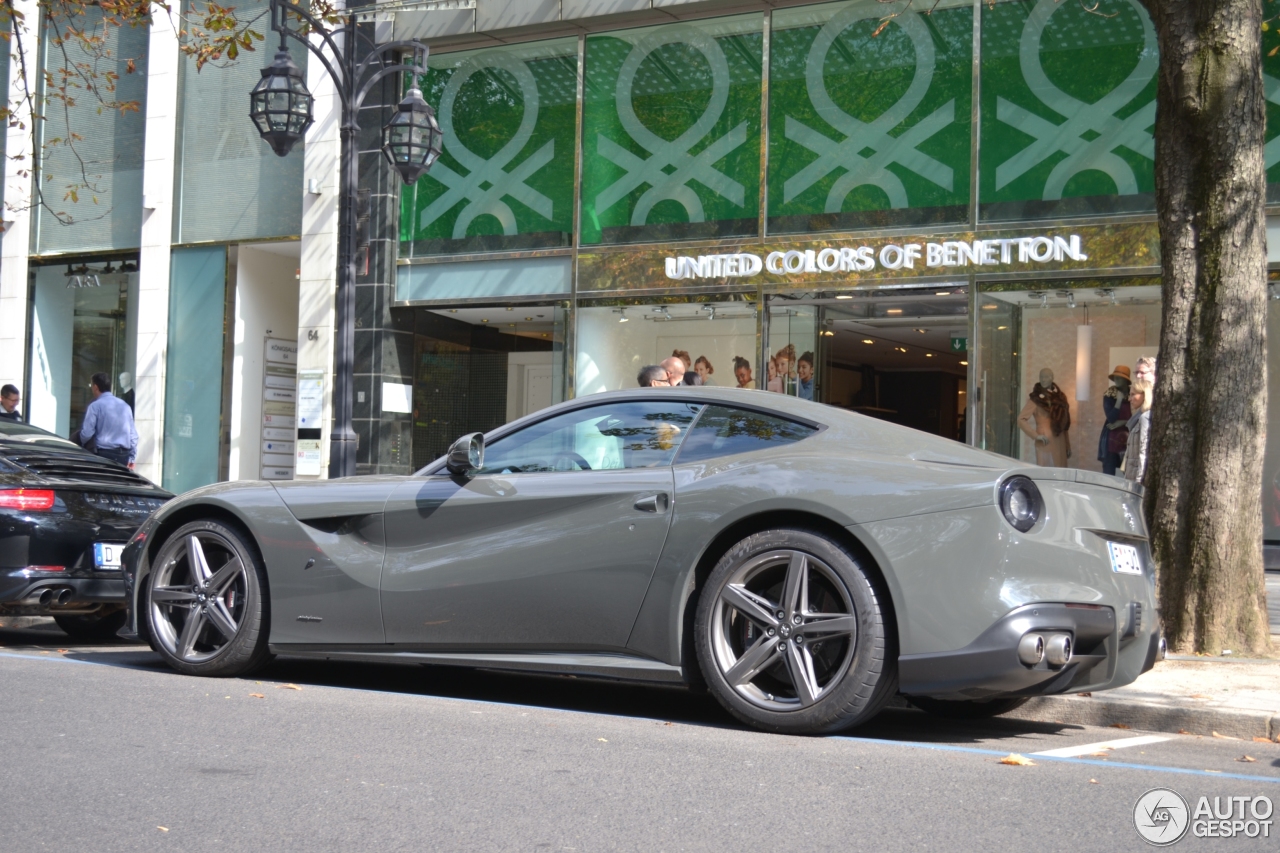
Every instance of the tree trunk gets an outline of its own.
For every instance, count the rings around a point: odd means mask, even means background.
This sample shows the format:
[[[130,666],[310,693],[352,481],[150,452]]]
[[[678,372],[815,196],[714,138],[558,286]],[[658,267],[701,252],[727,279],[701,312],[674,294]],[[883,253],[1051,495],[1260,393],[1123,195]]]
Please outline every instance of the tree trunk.
[[[1261,0],[1144,0],[1158,33],[1160,56],[1155,137],[1157,204],[1160,224],[1163,274],[1162,327],[1146,484],[1145,506],[1157,566],[1159,605],[1170,649],[1179,651],[1261,653],[1270,649],[1263,569],[1261,500],[1266,408],[1265,100],[1261,70]]]

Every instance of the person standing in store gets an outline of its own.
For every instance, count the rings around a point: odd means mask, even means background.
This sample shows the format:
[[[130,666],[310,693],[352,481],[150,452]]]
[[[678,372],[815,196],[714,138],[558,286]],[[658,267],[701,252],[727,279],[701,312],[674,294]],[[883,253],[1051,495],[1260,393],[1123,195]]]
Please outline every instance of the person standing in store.
[[[734,356],[733,360],[734,370],[734,374],[737,381],[737,387],[741,389],[755,389],[756,386],[753,378],[751,365],[748,360],[740,356]]]
[[[1104,423],[1099,440],[1098,459],[1102,464],[1104,474],[1115,475],[1127,446],[1128,434],[1126,423],[1132,415],[1128,398],[1131,376],[1128,365],[1117,365],[1110,377],[1112,384],[1103,395]]]
[[[1149,442],[1151,401],[1153,385],[1144,379],[1138,379],[1133,382],[1130,388],[1128,402],[1134,413],[1127,423],[1127,447],[1124,460],[1124,477],[1129,480],[1141,483],[1144,475]]]
[[[705,386],[713,386],[717,383],[711,378],[714,373],[714,368],[705,356],[698,356],[694,363],[693,368],[701,379],[701,384]]]
[[[813,369],[814,353],[807,351],[798,358],[796,366],[797,374],[797,396],[802,399],[813,400]]]
[[[1136,363],[1134,371],[1134,381],[1147,381],[1154,387],[1156,376],[1156,357],[1143,356],[1139,358]]]
[[[648,365],[640,369],[637,379],[640,387],[670,387],[670,383],[667,372],[661,365]]]
[[[674,355],[665,359],[661,363],[661,367],[667,372],[670,385],[674,387],[683,385],[685,374],[687,371],[686,363],[679,357]]]
[[[134,469],[138,440],[133,415],[127,403],[111,394],[111,380],[106,373],[96,373],[91,378],[90,389],[93,399],[86,410],[84,420],[80,430],[80,442],[86,446],[92,441],[96,441],[95,454]]]
[[[21,399],[20,393],[17,387],[11,384],[5,384],[0,390],[0,418],[20,422],[24,420],[17,408]]]

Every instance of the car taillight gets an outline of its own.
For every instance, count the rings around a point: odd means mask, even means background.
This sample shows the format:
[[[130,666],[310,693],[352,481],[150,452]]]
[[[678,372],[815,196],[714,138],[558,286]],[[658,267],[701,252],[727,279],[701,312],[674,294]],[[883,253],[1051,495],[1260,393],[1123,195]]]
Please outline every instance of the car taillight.
[[[24,489],[11,489],[9,490],[0,490],[0,508],[14,509],[27,511],[38,510],[49,510],[55,503],[55,494],[53,490]]]

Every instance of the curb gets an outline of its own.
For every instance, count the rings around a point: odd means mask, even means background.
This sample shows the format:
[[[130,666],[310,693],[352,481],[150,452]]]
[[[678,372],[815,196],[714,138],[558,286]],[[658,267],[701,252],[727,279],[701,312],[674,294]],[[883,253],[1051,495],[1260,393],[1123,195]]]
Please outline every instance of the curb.
[[[1280,740],[1280,713],[1229,709],[1172,707],[1145,703],[1076,696],[1034,697],[1024,706],[1001,716],[1021,720],[1107,727],[1115,725],[1140,730],[1167,733],[1186,733],[1209,736],[1215,733],[1246,740],[1261,736],[1273,741]]]

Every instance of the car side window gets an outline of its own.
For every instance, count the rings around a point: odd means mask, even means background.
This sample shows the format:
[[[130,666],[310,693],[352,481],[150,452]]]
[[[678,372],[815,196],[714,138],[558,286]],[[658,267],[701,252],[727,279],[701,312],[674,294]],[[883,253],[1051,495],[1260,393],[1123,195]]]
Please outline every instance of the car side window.
[[[803,439],[816,432],[816,428],[778,417],[743,409],[713,405],[706,408],[684,442],[678,460],[681,464],[742,453],[789,444]]]
[[[485,464],[480,474],[592,470],[610,470],[670,465],[701,406],[674,401],[623,401],[570,411],[526,427],[487,446],[485,450]]]

